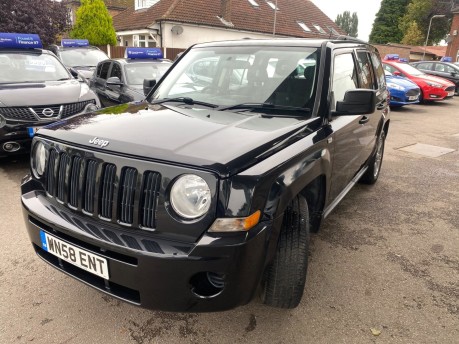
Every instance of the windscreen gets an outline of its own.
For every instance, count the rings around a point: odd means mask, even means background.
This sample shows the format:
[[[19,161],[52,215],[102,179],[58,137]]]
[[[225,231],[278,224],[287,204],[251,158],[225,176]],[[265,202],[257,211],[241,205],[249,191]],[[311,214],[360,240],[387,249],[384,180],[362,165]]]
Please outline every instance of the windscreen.
[[[70,75],[64,66],[53,56],[46,54],[35,54],[13,53],[0,53],[0,83],[10,83],[33,82],[53,81],[70,79]]]
[[[216,47],[196,48],[187,53],[162,82],[153,95],[152,100],[179,97],[187,97],[197,101],[206,102],[221,106],[245,103],[256,103],[300,107],[311,107],[315,96],[318,70],[319,52],[317,48],[295,47],[244,46],[242,47]]]
[[[84,66],[89,67],[93,67],[97,66],[98,62],[105,60],[109,58],[105,53],[99,50],[93,49],[86,49],[81,48],[77,49],[64,50],[60,51],[61,58],[63,62],[66,66],[75,67]]]
[[[124,67],[128,85],[143,85],[144,79],[154,79],[158,81],[166,72],[172,64],[164,62],[143,62],[139,63],[130,63],[125,65]]]

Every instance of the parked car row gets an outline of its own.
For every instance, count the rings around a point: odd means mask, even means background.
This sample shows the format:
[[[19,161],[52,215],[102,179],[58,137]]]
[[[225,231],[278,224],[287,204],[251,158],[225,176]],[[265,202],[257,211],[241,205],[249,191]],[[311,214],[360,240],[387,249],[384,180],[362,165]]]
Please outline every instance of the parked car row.
[[[383,62],[383,66],[386,73],[387,82],[391,95],[391,107],[403,106],[415,102],[424,102],[444,100],[453,97],[457,90],[457,86],[453,83],[445,78],[423,72],[425,71],[414,67],[426,65],[436,65],[437,62],[422,62],[410,64],[401,61],[398,55],[394,54],[385,55]],[[419,92],[415,89],[419,87]]]
[[[90,46],[87,39],[62,39],[61,46],[51,45],[48,51],[44,49],[39,36],[35,34],[0,33],[0,158],[10,155],[28,152],[30,148],[31,137],[43,126],[104,107],[144,99],[144,79],[149,78],[151,85],[162,76],[173,63],[168,60],[164,60],[160,49],[152,48],[128,48],[126,59],[111,59],[102,51],[96,47]]]

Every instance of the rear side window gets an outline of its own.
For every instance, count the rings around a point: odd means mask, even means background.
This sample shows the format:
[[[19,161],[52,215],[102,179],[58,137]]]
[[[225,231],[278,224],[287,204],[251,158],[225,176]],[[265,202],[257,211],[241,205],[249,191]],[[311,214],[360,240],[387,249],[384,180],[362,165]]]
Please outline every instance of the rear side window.
[[[334,102],[343,100],[345,95],[346,91],[358,88],[358,82],[357,71],[352,52],[343,54],[336,55],[334,59],[333,82],[333,86]]]
[[[373,71],[373,66],[370,60],[369,54],[365,51],[357,51],[357,60],[359,64],[360,69],[360,73],[361,87],[368,89],[376,89],[377,85]]]
[[[418,69],[425,70],[431,70],[432,68],[432,64],[430,63],[420,63],[414,66]]]

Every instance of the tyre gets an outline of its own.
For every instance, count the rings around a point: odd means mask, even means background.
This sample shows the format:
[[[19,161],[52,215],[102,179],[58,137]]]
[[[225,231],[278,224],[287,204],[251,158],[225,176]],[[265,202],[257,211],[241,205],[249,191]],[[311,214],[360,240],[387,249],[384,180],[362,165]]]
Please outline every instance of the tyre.
[[[385,134],[384,130],[382,130],[377,142],[376,150],[372,158],[370,159],[367,170],[361,178],[359,182],[366,184],[375,184],[379,176],[383,158],[384,152],[385,138]]]
[[[284,213],[282,226],[278,241],[276,254],[272,263],[265,271],[262,293],[262,301],[267,305],[280,308],[295,308],[301,300],[303,293],[306,279],[308,260],[308,253],[310,233],[309,232],[309,216],[307,202],[302,196],[297,196],[287,208]]]

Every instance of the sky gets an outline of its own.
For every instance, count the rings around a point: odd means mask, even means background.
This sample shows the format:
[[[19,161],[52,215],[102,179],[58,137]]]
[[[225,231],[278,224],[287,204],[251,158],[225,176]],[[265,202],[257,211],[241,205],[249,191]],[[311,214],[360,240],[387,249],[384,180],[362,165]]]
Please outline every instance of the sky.
[[[358,38],[367,41],[369,37],[376,14],[380,8],[381,0],[311,0],[316,6],[322,10],[334,22],[338,14],[342,14],[344,11],[357,12],[359,22],[358,29]]]

